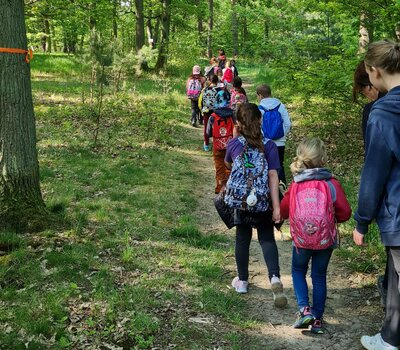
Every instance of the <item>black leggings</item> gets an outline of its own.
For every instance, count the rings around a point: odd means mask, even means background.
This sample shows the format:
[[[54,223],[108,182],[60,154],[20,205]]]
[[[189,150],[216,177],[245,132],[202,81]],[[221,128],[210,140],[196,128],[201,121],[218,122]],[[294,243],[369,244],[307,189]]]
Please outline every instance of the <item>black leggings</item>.
[[[262,250],[265,262],[267,266],[269,279],[271,279],[273,275],[280,278],[279,259],[278,251],[274,235],[273,221],[257,226],[258,240]],[[249,225],[243,224],[236,226],[236,234],[235,255],[239,279],[243,281],[247,281],[249,276],[248,270],[249,260],[249,251],[252,234],[252,227]]]

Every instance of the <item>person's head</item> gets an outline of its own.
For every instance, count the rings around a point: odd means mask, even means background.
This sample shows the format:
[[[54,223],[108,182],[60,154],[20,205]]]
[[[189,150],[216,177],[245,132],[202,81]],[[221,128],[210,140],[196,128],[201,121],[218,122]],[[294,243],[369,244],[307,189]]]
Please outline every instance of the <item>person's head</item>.
[[[362,60],[357,66],[354,72],[353,81],[353,92],[352,94],[354,103],[357,99],[357,95],[362,94],[372,101],[377,100],[379,92],[372,84],[369,79],[368,73],[367,73],[364,60]]]
[[[201,73],[201,67],[198,65],[194,65],[192,69],[192,75],[200,75]]]
[[[240,89],[242,86],[242,80],[241,78],[237,76],[238,77],[234,77],[233,82],[233,87],[237,89]]]
[[[366,71],[372,84],[379,90],[383,92],[391,88],[388,77],[393,75],[400,74],[400,44],[386,40],[382,40],[370,44],[364,59]]]
[[[271,97],[272,93],[271,88],[270,86],[266,84],[261,84],[263,85],[260,85],[256,88],[256,92],[258,101],[259,101],[265,98]]]
[[[260,124],[262,115],[256,104],[252,103],[244,103],[238,105],[237,114],[236,113],[237,121],[237,126],[238,124],[240,134],[245,137],[250,146],[258,148],[261,151],[263,151],[263,146],[261,128]]]
[[[217,76],[220,77],[224,76],[223,75],[222,69],[220,68],[218,68],[217,72]]]
[[[214,56],[212,56],[210,60],[210,64],[212,65],[216,63],[218,63],[218,61],[216,57]]]
[[[231,68],[232,66],[232,61],[230,60],[228,60],[225,65],[225,67],[227,67]]]
[[[210,80],[211,84],[216,85],[218,84],[218,76],[216,75],[212,75],[210,78]]]
[[[322,140],[318,138],[309,138],[300,142],[297,148],[296,152],[296,156],[290,166],[290,169],[293,175],[295,175],[307,169],[318,168],[324,167],[326,163],[327,157],[325,146]]]
[[[235,60],[232,59],[231,62],[231,66],[235,66],[236,63]]]
[[[224,49],[220,49],[219,51],[219,55],[225,55]]]

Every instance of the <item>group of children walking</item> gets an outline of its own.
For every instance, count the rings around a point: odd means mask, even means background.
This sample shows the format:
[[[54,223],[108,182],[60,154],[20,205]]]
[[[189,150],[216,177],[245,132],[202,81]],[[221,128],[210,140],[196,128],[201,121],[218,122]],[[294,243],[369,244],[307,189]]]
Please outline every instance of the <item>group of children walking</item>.
[[[249,274],[249,249],[253,228],[257,228],[258,238],[267,268],[275,306],[284,307],[287,303],[280,278],[279,257],[274,235],[274,225],[288,219],[293,240],[292,261],[292,279],[299,312],[293,327],[302,329],[311,327],[310,332],[320,334],[324,332],[322,324],[327,295],[327,269],[334,248],[338,245],[337,224],[348,220],[352,212],[344,191],[339,182],[326,167],[327,157],[324,143],[318,138],[304,139],[297,147],[296,156],[290,166],[293,181],[280,199],[279,183],[287,183],[283,165],[286,136],[290,129],[290,118],[285,106],[277,99],[272,97],[269,85],[260,85],[256,90],[259,105],[248,103],[245,91],[241,87],[241,80],[234,78],[231,86],[227,79],[220,80],[215,73],[201,79],[203,88],[199,93],[197,101],[202,111],[205,124],[204,139],[204,151],[210,150],[209,138],[213,137],[213,152],[216,175],[215,193],[219,193],[236,230],[235,256],[238,275],[232,280],[232,287],[239,293],[247,293]],[[400,253],[400,209],[394,188],[400,188],[400,127],[398,121],[400,106],[400,45],[385,41],[371,44],[364,63],[373,86],[381,92],[389,92],[372,106],[371,116],[366,125],[366,161],[361,179],[359,206],[355,216],[357,227],[353,233],[355,244],[364,245],[363,238],[372,220],[376,218],[380,227],[383,241],[388,248],[389,264],[389,282],[385,321],[381,332],[372,337],[362,336],[361,343],[367,350],[396,349],[400,344]],[[310,304],[306,277],[311,260],[312,300]],[[236,98],[235,93],[246,96],[243,100]],[[219,55],[219,63],[224,59],[225,55]],[[193,72],[200,70],[195,66]]]

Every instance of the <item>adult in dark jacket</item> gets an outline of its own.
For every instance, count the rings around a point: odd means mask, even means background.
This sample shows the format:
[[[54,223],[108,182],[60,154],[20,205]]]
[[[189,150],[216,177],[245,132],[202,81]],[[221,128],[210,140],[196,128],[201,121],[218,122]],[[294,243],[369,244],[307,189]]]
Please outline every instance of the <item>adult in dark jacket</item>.
[[[387,247],[389,255],[388,290],[385,318],[381,331],[374,336],[362,336],[361,342],[365,349],[397,349],[400,344],[400,285],[399,281],[400,269],[400,113],[400,45],[387,41],[380,41],[370,45],[365,58],[366,69],[372,84],[381,91],[388,93],[373,104],[366,129],[365,154],[365,163],[362,171],[357,209],[354,216],[356,224],[353,234],[354,242],[358,245],[364,245],[364,235],[368,233],[368,226],[375,219],[378,224],[383,244]]]

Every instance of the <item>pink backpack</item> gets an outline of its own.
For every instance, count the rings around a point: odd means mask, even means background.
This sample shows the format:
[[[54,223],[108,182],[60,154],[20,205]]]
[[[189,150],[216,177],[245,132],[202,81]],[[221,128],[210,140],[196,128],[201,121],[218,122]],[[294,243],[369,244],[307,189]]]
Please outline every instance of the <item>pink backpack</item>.
[[[333,204],[336,199],[336,193],[332,183],[324,180],[310,180],[297,183],[293,183],[291,193],[289,207],[290,229],[294,244],[298,248],[317,250],[327,249],[334,244],[337,235],[334,208]]]

